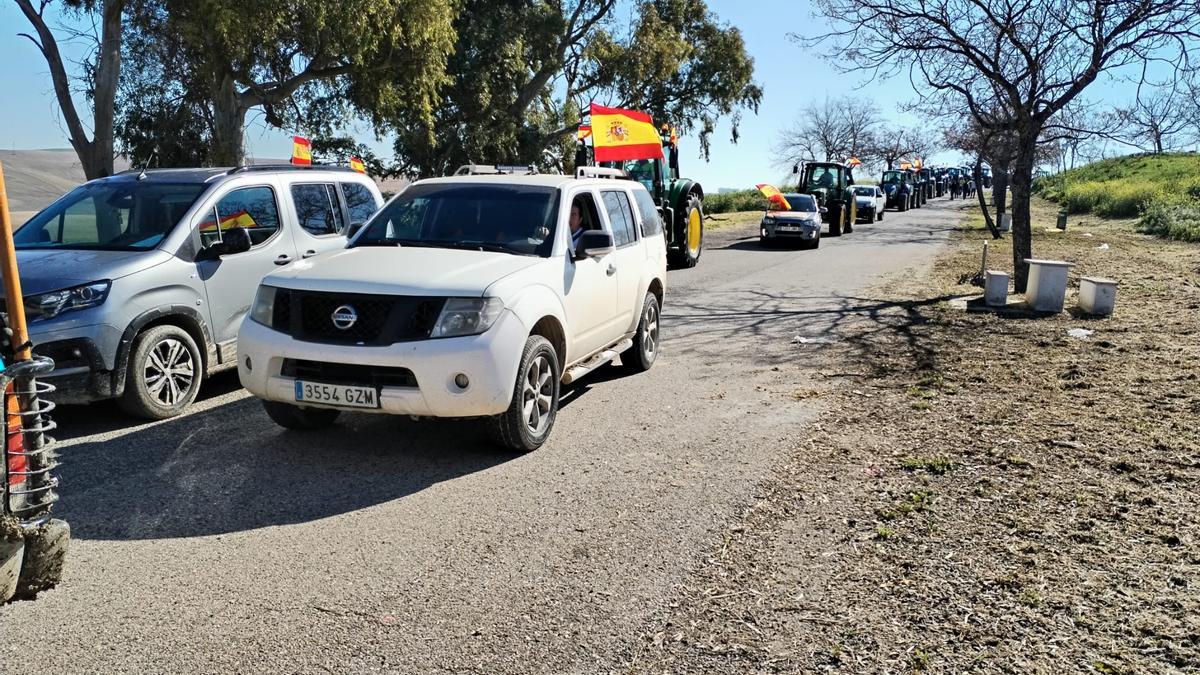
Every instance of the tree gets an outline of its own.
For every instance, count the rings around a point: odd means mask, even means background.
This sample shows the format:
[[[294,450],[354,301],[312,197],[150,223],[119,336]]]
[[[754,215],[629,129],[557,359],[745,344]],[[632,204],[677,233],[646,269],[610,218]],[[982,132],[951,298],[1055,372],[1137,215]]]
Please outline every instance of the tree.
[[[763,92],[753,81],[753,64],[738,30],[719,23],[703,0],[634,0],[632,20],[624,21],[617,16],[618,0],[463,0],[454,26],[458,39],[447,66],[449,82],[441,91],[430,120],[405,109],[388,121],[396,136],[395,151],[406,173],[437,176],[467,162],[534,163],[555,168],[565,165],[573,153],[573,135],[590,101],[649,112],[657,122],[670,122],[683,133],[698,132],[703,152],[719,118],[732,120],[735,140],[741,112],[756,109]]]
[[[793,124],[782,131],[773,149],[779,165],[788,166],[810,160],[844,161],[853,156],[868,164],[879,156],[878,130],[881,124],[879,108],[873,103],[861,101],[852,97],[841,97],[833,99],[826,97],[823,103],[810,103],[802,109]]]
[[[1156,154],[1178,148],[1185,139],[1185,134],[1195,126],[1200,107],[1187,91],[1173,85],[1165,86],[1148,85],[1140,88],[1134,101],[1127,106],[1116,108],[1113,114],[1114,125],[1118,130],[1114,135],[1115,139],[1132,146]]]
[[[238,165],[244,161],[244,130],[249,110],[262,108],[267,125],[317,134],[328,131],[357,112],[377,121],[402,109],[428,119],[444,77],[445,58],[453,46],[452,4],[437,0],[262,0],[255,2],[228,0],[131,0],[134,11],[131,29],[160,56],[171,52],[172,80],[181,84],[176,99],[191,119],[203,119],[210,132],[209,162],[220,165]],[[161,98],[150,96],[131,108],[131,119],[155,120]]]
[[[919,128],[906,128],[898,126],[891,126],[878,132],[875,136],[875,141],[870,154],[885,164],[887,169],[893,169],[896,163],[904,159],[916,157],[925,158],[937,151],[937,143],[929,133]]]
[[[1195,38],[1200,28],[1200,11],[1195,0],[1140,0],[1134,3],[1104,0],[818,0],[818,11],[833,23],[832,31],[801,42],[810,46],[821,45],[824,53],[837,55],[834,64],[849,70],[866,70],[888,76],[906,72],[922,94],[944,109],[956,108],[994,131],[1014,134],[1016,141],[1012,175],[1013,247],[1016,289],[1023,293],[1029,273],[1025,260],[1032,256],[1030,213],[1031,184],[1039,138],[1049,121],[1105,73],[1140,71],[1152,60],[1175,68],[1188,68],[1199,45]]]
[[[46,23],[45,12],[51,0],[38,0],[36,8],[31,0],[14,0],[35,31],[36,35],[21,33],[36,45],[48,65],[57,102],[66,125],[70,142],[77,155],[86,178],[90,180],[112,174],[114,161],[114,105],[121,64],[122,17],[126,0],[66,0],[63,6],[78,13],[95,13],[99,15],[100,32],[99,45],[84,78],[85,94],[92,104],[92,125],[91,138],[74,103],[70,81],[54,34]]]

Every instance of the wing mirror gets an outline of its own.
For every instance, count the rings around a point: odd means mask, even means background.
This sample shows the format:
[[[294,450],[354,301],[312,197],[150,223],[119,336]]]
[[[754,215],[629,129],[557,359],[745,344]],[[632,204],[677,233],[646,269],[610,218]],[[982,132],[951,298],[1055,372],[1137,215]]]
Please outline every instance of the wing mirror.
[[[817,210],[822,214],[826,214],[828,213],[828,209],[824,207],[821,207]]]
[[[252,248],[252,242],[248,230],[243,227],[232,227],[222,233],[222,240],[214,243],[199,252],[196,260],[214,260],[224,256],[246,252]]]
[[[595,230],[589,230],[582,234],[574,257],[578,260],[586,258],[598,258],[613,252],[615,248],[614,240],[612,234],[608,232]]]

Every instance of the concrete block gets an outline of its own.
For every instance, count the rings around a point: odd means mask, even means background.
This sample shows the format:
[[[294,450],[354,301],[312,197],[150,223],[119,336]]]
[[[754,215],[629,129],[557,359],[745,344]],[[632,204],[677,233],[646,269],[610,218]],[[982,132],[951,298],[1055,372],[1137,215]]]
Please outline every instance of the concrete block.
[[[1058,313],[1063,310],[1069,269],[1075,265],[1070,262],[1033,259],[1024,259],[1029,266],[1029,274],[1025,296],[1027,304],[1037,312]]]
[[[1110,315],[1114,312],[1117,282],[1109,279],[1093,277],[1085,277],[1081,279],[1079,297],[1079,306],[1081,310],[1089,314],[1104,316]]]
[[[1007,304],[1007,297],[1009,281],[1009,274],[1003,271],[989,270],[985,272],[985,301],[987,305],[995,307],[1004,306]]]

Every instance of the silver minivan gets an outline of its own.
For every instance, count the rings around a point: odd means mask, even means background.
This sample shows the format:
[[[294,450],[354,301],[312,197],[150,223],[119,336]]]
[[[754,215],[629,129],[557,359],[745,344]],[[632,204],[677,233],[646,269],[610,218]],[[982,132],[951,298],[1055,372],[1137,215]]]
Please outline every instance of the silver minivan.
[[[130,414],[155,420],[176,416],[195,400],[203,377],[235,365],[237,332],[262,277],[281,266],[345,247],[347,235],[363,224],[382,204],[382,196],[372,179],[348,169],[283,165],[212,169],[169,169],[129,172],[88,182],[59,199],[20,227],[14,234],[28,324],[35,353],[52,358],[57,366],[48,379],[60,389],[53,398],[60,403],[83,403],[115,397]]]

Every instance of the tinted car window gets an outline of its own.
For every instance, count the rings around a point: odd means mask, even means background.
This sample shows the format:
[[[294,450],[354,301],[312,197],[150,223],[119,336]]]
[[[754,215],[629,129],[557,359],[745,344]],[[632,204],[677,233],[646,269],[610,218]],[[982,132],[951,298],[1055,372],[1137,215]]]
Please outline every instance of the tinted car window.
[[[272,237],[279,230],[279,221],[278,208],[273,190],[266,186],[236,189],[222,197],[212,212],[199,224],[202,245],[206,247],[222,239],[222,233],[233,227],[243,227],[248,231],[253,245],[259,245]]]
[[[157,246],[181,219],[207,186],[203,184],[166,184],[154,182],[127,183],[106,181],[79,187],[19,228],[13,236],[16,249],[47,248],[124,250],[147,250]]]
[[[318,236],[335,234],[342,231],[344,227],[341,210],[334,185],[330,184],[299,184],[291,186],[291,193],[298,220],[302,228],[311,234]]]
[[[548,257],[551,252],[558,213],[558,192],[556,188],[527,185],[487,185],[475,183],[429,183],[410,186],[381,210],[364,233],[355,239],[354,246],[388,245],[491,249],[521,254],[531,254]]]
[[[648,192],[640,190],[634,190],[635,202],[642,218],[642,232],[643,236],[652,236],[660,234],[663,230],[662,223],[658,210],[652,198]]]
[[[365,223],[375,212],[379,206],[371,190],[364,185],[357,183],[342,183],[341,187],[345,200],[351,223]]]
[[[602,196],[613,231],[614,241],[615,246],[620,247],[631,243],[635,240],[633,215],[630,203],[626,194],[620,191],[603,191]]]
[[[791,207],[791,212],[816,212],[817,208],[815,200],[811,195],[803,194],[785,194],[784,196]]]

